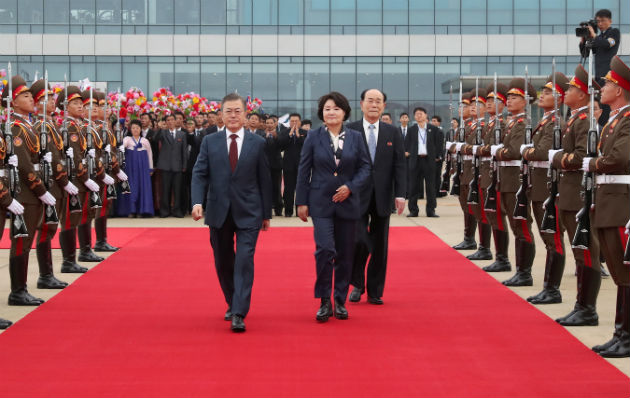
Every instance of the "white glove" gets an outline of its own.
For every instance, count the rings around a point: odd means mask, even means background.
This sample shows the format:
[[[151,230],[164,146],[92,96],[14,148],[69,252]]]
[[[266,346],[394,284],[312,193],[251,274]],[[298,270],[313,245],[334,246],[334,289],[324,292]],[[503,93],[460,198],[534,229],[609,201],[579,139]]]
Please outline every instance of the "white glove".
[[[524,155],[524,152],[528,149],[534,147],[533,144],[524,144],[520,146],[520,154],[523,155]]]
[[[9,157],[8,164],[16,168],[18,167],[18,159],[17,155],[13,155]]]
[[[68,182],[68,183],[64,188],[64,189],[67,193],[71,195],[75,195],[78,194],[78,189],[72,182]]]
[[[103,179],[103,183],[107,185],[113,185],[115,183],[114,179],[110,176],[106,174],[105,175]]]
[[[128,180],[128,176],[121,170],[120,170],[117,175],[118,179],[122,181],[126,181]]]
[[[98,184],[92,180],[90,179],[88,179],[84,184],[90,191],[94,192],[98,192],[99,190],[100,189]]]
[[[500,145],[492,145],[491,148],[491,154],[492,156],[496,156],[497,151],[502,148],[503,148],[503,144],[498,144]]]
[[[47,152],[44,156],[44,160],[48,163],[52,163],[52,154],[51,152]]]
[[[66,155],[71,158],[75,157],[74,156],[73,149],[74,148],[70,147],[66,150]]]
[[[550,149],[548,152],[548,160],[551,162],[555,156],[556,153],[564,151],[562,149],[556,150]]]
[[[478,145],[473,145],[472,152],[473,155],[477,155],[477,154],[479,147]]]
[[[91,158],[95,158],[95,149],[90,149],[88,152],[88,154]]]
[[[105,150],[108,154],[111,153],[111,147],[108,143],[105,148]]]
[[[56,204],[56,200],[54,196],[49,192],[47,192],[40,196],[39,195],[39,199],[45,204],[50,206],[54,206]]]
[[[457,142],[459,143],[456,143],[456,152],[460,152],[461,151],[461,147],[466,143],[461,142]]]
[[[125,153],[125,149],[124,145],[120,145],[118,148],[118,151],[121,153]]]
[[[582,163],[582,170],[585,172],[590,172],[589,167],[590,162],[592,159],[592,157],[584,157]]]
[[[17,201],[18,200],[13,199],[11,203],[7,208],[9,211],[15,215],[22,215],[24,211],[24,208],[22,204]]]
[[[453,144],[453,142],[447,141],[445,145],[446,149],[450,149]]]
[[[630,235],[630,220],[629,220],[625,227],[626,229],[625,228],[625,233],[626,235]]]

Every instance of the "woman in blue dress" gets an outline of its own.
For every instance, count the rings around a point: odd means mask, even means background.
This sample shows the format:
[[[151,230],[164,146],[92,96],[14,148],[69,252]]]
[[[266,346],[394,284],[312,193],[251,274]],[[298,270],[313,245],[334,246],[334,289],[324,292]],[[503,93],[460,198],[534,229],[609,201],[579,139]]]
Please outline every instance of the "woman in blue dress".
[[[119,194],[117,204],[117,214],[120,216],[126,216],[135,217],[139,215],[146,217],[154,216],[154,211],[152,195],[151,176],[153,172],[153,166],[151,146],[148,140],[141,135],[142,127],[139,120],[131,120],[129,127],[132,135],[124,137],[123,144],[125,151],[126,163],[124,171],[128,176],[131,193],[127,194]]]

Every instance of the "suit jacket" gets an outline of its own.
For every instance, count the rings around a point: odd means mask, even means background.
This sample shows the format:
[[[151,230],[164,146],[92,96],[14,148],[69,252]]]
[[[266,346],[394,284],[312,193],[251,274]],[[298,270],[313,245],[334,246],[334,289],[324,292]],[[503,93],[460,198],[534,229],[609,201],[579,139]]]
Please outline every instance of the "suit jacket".
[[[160,151],[160,156],[157,164],[157,168],[164,171],[181,172],[186,168],[188,142],[186,137],[187,133],[177,129],[175,138],[173,138],[169,130],[162,130],[159,135]]]
[[[213,125],[206,128],[205,133],[206,135],[218,132],[219,131],[216,125]]]
[[[261,228],[262,220],[271,218],[271,178],[266,156],[264,150],[265,142],[261,137],[246,131],[244,137],[240,155],[235,170],[232,172],[229,160],[226,131],[223,130],[217,133],[205,136],[202,142],[200,152],[192,173],[191,195],[193,204],[202,204],[205,193],[206,197],[206,209],[205,224],[215,228],[222,228],[229,210],[238,229]]]
[[[187,139],[188,146],[190,146],[190,150],[188,155],[186,171],[191,172],[197,160],[203,138],[207,135],[206,130],[202,129],[197,135],[195,132],[186,135]]]
[[[360,133],[349,128],[345,127],[345,137],[341,159],[338,165],[336,164],[329,133],[324,127],[310,131],[304,143],[302,150],[298,172],[296,195],[296,205],[309,205],[309,214],[313,217],[337,217],[351,220],[361,218],[361,191],[369,179],[370,173],[370,159]],[[332,198],[338,188],[346,184],[352,193],[345,201],[338,203],[333,203]]]
[[[296,135],[290,137],[290,129],[282,130],[280,131],[279,138],[281,148],[284,152],[283,159],[283,171],[291,170],[296,171],[299,167],[301,151],[308,133],[307,130],[299,129]]]
[[[398,132],[400,133],[403,139],[403,141],[406,139],[406,135],[403,135],[403,133],[402,126],[398,126],[400,127],[397,127]],[[406,129],[406,133],[408,133],[411,126],[408,125]]]
[[[157,165],[157,163],[159,159],[159,153],[160,147],[158,137],[159,139],[159,132],[161,131],[157,130],[149,129],[145,138],[148,140],[151,146],[152,153],[153,155],[153,159],[154,165]]]
[[[415,167],[417,162],[418,148],[418,136],[419,128],[417,124],[408,128],[407,135],[405,139],[405,151],[409,153],[408,164],[409,170],[413,170]],[[441,135],[438,128],[431,124],[427,123],[427,139],[426,143],[427,151],[427,156],[430,160],[434,160],[440,156],[441,148]],[[435,163],[429,163],[429,169],[435,169]]]
[[[363,119],[347,124],[348,128],[361,132],[363,141],[371,166],[370,177],[361,192],[361,211],[362,215],[367,213],[371,200],[371,195],[375,196],[377,214],[382,217],[391,216],[391,207],[394,197],[405,197],[407,189],[407,170],[404,145],[402,135],[394,126],[380,121],[375,158],[373,164],[370,157],[366,134],[363,125]]]
[[[502,132],[502,143],[504,147],[496,152],[496,158],[500,161],[508,161],[521,160],[520,147],[524,143],[526,127],[524,117],[520,116],[514,116],[509,121],[506,128]],[[500,179],[499,188],[500,192],[516,193],[519,189],[520,185],[520,166],[499,166]]]

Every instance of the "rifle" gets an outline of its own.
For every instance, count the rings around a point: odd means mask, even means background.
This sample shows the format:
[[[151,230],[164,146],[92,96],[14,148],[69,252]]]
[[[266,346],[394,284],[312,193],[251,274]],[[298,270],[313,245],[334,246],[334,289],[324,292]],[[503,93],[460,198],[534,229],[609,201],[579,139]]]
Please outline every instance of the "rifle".
[[[449,192],[450,186],[450,170],[452,162],[451,153],[450,155],[449,149],[445,149],[445,168],[444,172],[442,176],[442,183],[440,188],[440,192],[445,194]],[[449,95],[449,123],[451,123],[453,116],[452,91],[452,86],[451,84]],[[446,134],[446,141],[451,142],[454,137],[454,131],[451,124],[450,128]]]
[[[107,101],[105,101],[105,108],[103,111],[104,115],[102,128],[101,133],[103,144],[103,148],[110,144],[110,151],[114,151],[109,142],[109,128],[107,122]],[[108,175],[112,176],[112,160],[110,152],[104,152],[104,158],[105,170]],[[106,198],[109,200],[113,200],[117,199],[116,191],[114,185],[106,185]],[[104,92],[107,93],[107,91]]]
[[[86,126],[86,151],[88,174],[89,179],[96,180],[95,162],[94,158],[89,155],[89,151],[93,149],[93,135],[91,131],[92,129],[98,136],[98,134],[91,125],[93,104],[92,105],[93,97],[93,89],[90,85],[90,100],[88,114],[88,120]],[[89,195],[90,209],[98,208],[102,207],[102,201],[98,192],[89,191]]]
[[[552,160],[549,160],[548,178],[550,176],[550,195],[544,203],[545,210],[540,230],[544,233],[556,233],[557,221],[557,211],[555,203],[555,199],[558,195],[559,173],[557,169],[552,167]],[[557,150],[562,149],[561,139],[562,135],[559,121],[558,108],[558,100],[559,94],[556,88],[556,70],[555,58],[552,59],[552,79],[554,103],[554,109],[553,116],[554,120],[553,139],[552,149]]]
[[[623,260],[624,264],[629,265],[630,265],[630,235],[627,241]],[[630,220],[626,226],[630,226]]]
[[[492,181],[490,186],[488,187],[485,202],[484,211],[496,212],[498,208],[497,201],[497,189],[500,181],[498,161],[494,155],[491,162],[492,174]],[[495,71],[494,78],[494,97],[495,111],[494,144],[501,144],[501,122],[499,116],[499,105],[498,103],[499,99],[497,95],[498,91],[497,84],[497,75]]]
[[[461,152],[457,152],[456,161],[457,165],[456,168],[456,172],[453,178],[453,183],[452,188],[450,194],[459,196],[460,192],[460,179],[462,174],[463,166],[463,162]],[[465,132],[463,116],[463,103],[462,82],[460,78],[459,99],[459,110],[460,124],[458,129],[457,142],[465,142]]]
[[[42,114],[42,119],[40,127],[40,168],[44,185],[47,191],[50,191],[53,173],[51,164],[44,159],[47,152],[48,143],[47,124],[48,85],[48,76],[47,71],[45,71],[44,78],[44,87],[45,93]],[[49,225],[54,224],[58,224],[59,220],[55,206],[51,205],[44,205],[44,223]]]
[[[63,103],[64,111],[64,117],[61,129],[61,133],[64,149],[64,153],[66,156],[66,167],[69,179],[72,180],[76,179],[76,171],[74,163],[74,158],[67,155],[67,152],[70,147],[68,127],[68,93],[67,91],[68,83],[66,74],[64,74],[64,99]],[[68,201],[70,213],[77,213],[82,212],[82,206],[78,194],[70,195]]]
[[[469,185],[469,191],[467,199],[467,204],[479,204],[480,200],[479,187],[479,180],[481,159],[477,154],[473,154],[474,161],[473,162],[474,166],[474,170],[473,177]],[[477,122],[476,124],[475,143],[473,143],[477,146],[481,144],[481,140],[482,133],[481,122],[479,112],[479,103],[478,99],[479,95],[478,88],[478,82],[479,78],[477,76],[476,80],[475,97],[475,105]]]
[[[530,177],[528,161],[523,156],[521,163],[521,185],[516,195],[516,203],[513,215],[514,219],[526,220],[528,216],[527,210],[529,201],[528,199],[527,190],[530,185]],[[531,106],[528,90],[528,68],[526,65],[525,70],[525,80],[524,84],[525,88],[526,114],[526,118],[525,139],[524,144],[528,145],[532,144]]]
[[[5,128],[6,156],[7,161],[14,154],[13,135],[11,129],[11,105],[13,93],[12,88],[12,69],[10,61],[8,64],[8,74],[7,78],[8,84],[8,94],[6,98],[6,117]],[[16,215],[11,212],[11,220],[10,233],[12,238],[28,237],[29,235],[23,215]],[[12,197],[16,199],[20,191],[19,173],[15,166],[7,164],[9,183],[9,190]]]
[[[575,235],[572,241],[572,248],[588,249],[590,245],[590,210],[594,207],[595,201],[594,185],[595,179],[595,172],[584,172],[582,181],[584,206],[575,217],[578,223]],[[587,141],[587,157],[597,157],[598,135],[594,113],[594,99],[596,91],[592,84],[593,76],[593,59],[592,52],[589,52],[588,87],[588,91],[590,96],[589,115],[590,124]]]
[[[121,100],[120,88],[118,88],[117,97],[117,109],[116,132],[116,136],[117,144],[122,145],[123,141],[122,133],[120,127],[120,116]],[[131,189],[128,181],[121,181],[121,191],[123,194],[127,194],[131,193]],[[121,151],[119,154],[120,168],[124,170],[126,165],[126,159],[125,152]]]

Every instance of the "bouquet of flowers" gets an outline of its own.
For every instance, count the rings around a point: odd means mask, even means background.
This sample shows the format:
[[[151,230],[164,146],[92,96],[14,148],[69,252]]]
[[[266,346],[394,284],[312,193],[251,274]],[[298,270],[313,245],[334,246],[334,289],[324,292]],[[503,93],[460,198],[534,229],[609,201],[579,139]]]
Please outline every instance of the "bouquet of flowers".
[[[170,115],[172,111],[172,108],[175,102],[175,97],[171,91],[167,88],[161,88],[156,91],[153,94],[152,102],[150,102],[151,106],[151,111],[161,116]]]
[[[121,118],[123,118],[123,112],[125,119],[128,115],[130,120],[139,118],[140,114],[151,111],[151,105],[147,101],[146,97],[141,89],[136,87],[131,87],[125,94],[122,98]]]
[[[250,95],[249,97],[248,95],[246,103],[247,111],[248,114],[256,113],[258,114],[262,113],[262,102],[263,101],[258,98],[254,98],[253,101]]]
[[[207,99],[194,92],[190,92],[188,93],[181,94],[177,96],[179,103],[179,110],[183,112],[187,117],[194,117],[201,112],[205,112],[207,109],[207,104],[206,106]]]

